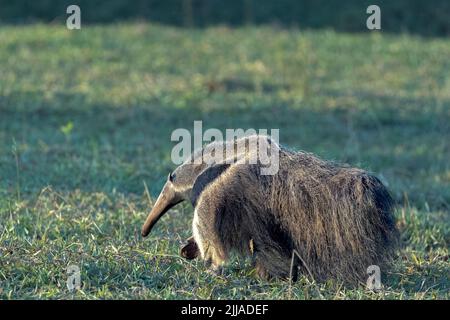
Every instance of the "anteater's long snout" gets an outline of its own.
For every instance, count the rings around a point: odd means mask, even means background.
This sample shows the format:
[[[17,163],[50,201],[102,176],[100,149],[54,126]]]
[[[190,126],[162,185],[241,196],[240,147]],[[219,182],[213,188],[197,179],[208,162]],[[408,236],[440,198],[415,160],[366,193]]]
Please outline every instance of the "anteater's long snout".
[[[164,186],[153,208],[149,214],[142,228],[141,234],[144,238],[150,233],[153,227],[160,218],[171,208],[177,204],[182,201],[177,195],[170,183],[171,182],[167,182]]]

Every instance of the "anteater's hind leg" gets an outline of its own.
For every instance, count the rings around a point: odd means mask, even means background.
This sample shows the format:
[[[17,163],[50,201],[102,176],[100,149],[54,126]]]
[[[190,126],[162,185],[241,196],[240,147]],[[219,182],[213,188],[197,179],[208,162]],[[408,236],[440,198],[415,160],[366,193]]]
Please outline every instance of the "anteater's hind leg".
[[[256,273],[258,276],[260,278],[264,280],[269,280],[273,277],[271,275],[260,260],[256,259],[255,260],[254,264],[256,272]]]
[[[258,277],[264,280],[270,280],[271,276],[261,260],[261,255],[257,253],[259,249],[255,247],[255,243],[253,239],[250,239],[249,244],[249,252],[251,256],[252,261],[252,265],[255,269],[256,273]]]
[[[296,260],[290,259],[286,252],[280,252],[279,250],[268,247],[263,248],[265,249],[258,248],[260,249],[255,250],[254,257],[254,264],[257,274],[261,279],[265,280],[269,280],[273,278],[286,279],[286,280],[290,279],[296,282],[298,275],[298,265]]]

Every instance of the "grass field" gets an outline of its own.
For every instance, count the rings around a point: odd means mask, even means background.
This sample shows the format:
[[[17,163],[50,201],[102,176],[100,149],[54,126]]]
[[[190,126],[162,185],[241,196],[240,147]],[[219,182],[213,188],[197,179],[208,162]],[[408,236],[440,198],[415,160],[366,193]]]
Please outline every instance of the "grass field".
[[[190,30],[139,23],[118,25],[85,26],[79,31],[69,31],[62,25],[1,26],[0,31],[0,298],[153,299],[323,299],[450,299],[449,247],[450,233],[450,39],[374,33],[348,34],[329,31],[298,31],[273,27],[213,28]],[[306,277],[292,285],[285,281],[260,281],[245,259],[234,258],[221,278],[210,275],[200,261],[187,262],[178,255],[179,246],[191,233],[192,209],[187,205],[171,211],[160,222],[147,240],[140,238],[140,228],[168,173],[172,169],[170,133],[177,128],[193,129],[193,120],[203,120],[203,128],[280,128],[280,143],[373,171],[388,185],[398,203],[396,215],[403,245],[391,270],[383,270],[383,291],[376,293],[360,288],[348,289],[335,282],[317,284]],[[82,290],[72,294],[66,289],[67,267],[73,264],[81,268]]]

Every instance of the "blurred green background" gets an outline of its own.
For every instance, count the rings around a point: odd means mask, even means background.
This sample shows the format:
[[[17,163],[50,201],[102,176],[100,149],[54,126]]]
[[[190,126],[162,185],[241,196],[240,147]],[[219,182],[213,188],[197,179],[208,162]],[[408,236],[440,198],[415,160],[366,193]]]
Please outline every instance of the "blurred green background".
[[[65,25],[67,1],[1,1],[0,13],[0,298],[116,298],[193,299],[197,298],[308,299],[449,299],[450,183],[450,76],[449,1],[380,1],[382,31],[368,31],[366,25],[368,1],[132,1],[78,1],[82,14],[82,30],[68,30]],[[361,288],[348,289],[332,281],[321,285],[304,276],[294,287],[285,281],[259,281],[246,260],[234,257],[222,278],[209,275],[200,261],[184,261],[178,254],[179,245],[191,234],[192,207],[186,205],[175,208],[161,220],[147,241],[139,237],[140,228],[172,165],[170,133],[177,128],[193,129],[193,120],[203,120],[203,128],[280,128],[280,142],[294,149],[311,151],[322,157],[348,163],[374,172],[390,189],[398,205],[395,213],[403,245],[391,270],[383,270],[384,291],[374,293]],[[71,293],[66,289],[67,265],[81,266],[83,290]]]

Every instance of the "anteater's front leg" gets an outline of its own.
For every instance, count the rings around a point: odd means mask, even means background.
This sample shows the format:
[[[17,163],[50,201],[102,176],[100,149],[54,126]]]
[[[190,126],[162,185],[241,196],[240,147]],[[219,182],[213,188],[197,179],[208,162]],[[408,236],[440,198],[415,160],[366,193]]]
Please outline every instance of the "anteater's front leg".
[[[210,246],[207,240],[202,242],[205,249],[204,258],[207,262],[212,268],[211,269],[216,273],[221,273],[221,269],[219,265],[222,263],[217,257],[217,252]],[[189,260],[197,258],[200,253],[199,246],[192,235],[191,237],[187,239],[187,243],[182,247],[180,252],[181,256]]]
[[[193,235],[194,239],[197,244],[201,257],[215,274],[222,274],[223,266],[227,258],[227,254],[222,243],[221,243],[215,223],[215,216],[216,210],[214,207],[205,205],[205,203],[201,203],[197,207],[194,213],[193,226]]]
[[[199,250],[198,246],[193,236],[191,236],[191,237],[187,239],[187,244],[186,244],[182,247],[180,252],[181,256],[189,260],[191,260],[197,258],[200,253]]]

